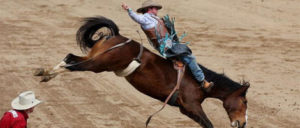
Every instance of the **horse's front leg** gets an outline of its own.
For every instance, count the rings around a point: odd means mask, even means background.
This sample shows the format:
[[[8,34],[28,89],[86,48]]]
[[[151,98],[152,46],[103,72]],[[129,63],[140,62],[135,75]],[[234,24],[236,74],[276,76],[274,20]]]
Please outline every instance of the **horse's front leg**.
[[[41,76],[41,82],[47,82],[53,78],[54,78],[59,74],[65,72],[67,72],[72,71],[67,68],[69,65],[78,63],[82,62],[86,60],[86,57],[79,57],[72,54],[68,54],[63,61],[62,61],[57,65],[52,68],[53,69],[48,69],[40,68],[35,70],[34,75],[37,76]]]
[[[213,128],[213,126],[209,119],[207,117],[201,106],[202,105],[195,105],[197,106],[193,106],[193,108],[189,108],[181,107],[180,108],[181,113],[186,115],[195,121],[199,124],[204,128]]]
[[[183,92],[182,90],[180,97],[180,112],[186,115],[195,121],[199,124],[204,128],[213,128],[213,126],[209,119],[207,117],[205,113],[202,108],[201,104],[203,100],[203,96],[199,94],[201,94],[201,92],[197,89],[199,88],[193,88],[186,87],[188,88],[182,88]]]

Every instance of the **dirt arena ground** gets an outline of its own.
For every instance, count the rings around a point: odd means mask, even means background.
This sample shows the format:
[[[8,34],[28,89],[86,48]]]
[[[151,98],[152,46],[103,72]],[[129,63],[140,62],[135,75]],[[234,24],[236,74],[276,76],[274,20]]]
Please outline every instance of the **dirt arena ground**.
[[[10,102],[19,93],[26,90],[33,90],[39,99],[43,99],[44,103],[38,106],[28,121],[29,128],[142,128],[148,116],[160,108],[162,103],[143,94],[134,89],[125,79],[115,76],[111,71],[98,74],[87,72],[64,73],[47,83],[40,83],[38,78],[32,75],[33,69],[41,67],[50,67],[58,63],[69,53],[83,55],[75,41],[75,34],[80,25],[81,18],[86,17],[100,15],[110,18],[119,26],[121,34],[140,42],[139,35],[135,32],[141,28],[129,18],[126,12],[120,8],[121,0],[50,0],[46,1],[38,0],[0,0],[0,95],[0,115],[10,109]],[[159,13],[160,17],[166,14],[176,18],[176,26],[178,33],[189,32],[184,41],[189,41],[195,56],[200,63],[217,72],[224,72],[229,77],[236,81],[244,79],[250,81],[251,87],[248,91],[249,113],[248,128],[300,128],[300,4],[299,0],[171,0],[156,0],[164,6]],[[172,128],[176,127],[193,128],[200,127],[196,123],[179,112],[178,108],[167,106],[159,115],[154,117],[149,128]],[[230,122],[220,101],[213,99],[208,99],[203,103],[205,111],[216,128],[230,128]],[[135,10],[142,4],[143,0],[122,0]],[[143,41],[150,50],[157,52],[147,44],[146,37],[142,34]]]

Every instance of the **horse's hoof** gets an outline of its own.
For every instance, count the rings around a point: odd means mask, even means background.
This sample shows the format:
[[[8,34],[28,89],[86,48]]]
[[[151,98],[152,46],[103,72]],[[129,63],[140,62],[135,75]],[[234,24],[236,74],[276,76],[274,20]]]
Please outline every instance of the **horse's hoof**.
[[[43,76],[45,73],[46,72],[44,68],[39,68],[34,71],[34,76]]]
[[[50,76],[43,76],[40,82],[47,82],[53,78]]]

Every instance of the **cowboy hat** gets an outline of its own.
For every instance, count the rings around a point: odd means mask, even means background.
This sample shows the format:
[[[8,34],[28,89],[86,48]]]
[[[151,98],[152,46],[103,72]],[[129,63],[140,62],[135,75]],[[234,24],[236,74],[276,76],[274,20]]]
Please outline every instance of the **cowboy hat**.
[[[35,96],[34,92],[30,91],[25,91],[27,92],[24,92],[20,94],[19,95],[18,97],[14,99],[11,103],[12,108],[16,110],[25,110],[33,107],[41,103],[41,101],[39,101],[39,100],[35,98]]]
[[[137,9],[138,14],[139,13],[143,13],[146,8],[152,7],[156,7],[158,10],[162,8],[162,5],[158,4],[151,0],[148,0],[143,3],[141,8]]]

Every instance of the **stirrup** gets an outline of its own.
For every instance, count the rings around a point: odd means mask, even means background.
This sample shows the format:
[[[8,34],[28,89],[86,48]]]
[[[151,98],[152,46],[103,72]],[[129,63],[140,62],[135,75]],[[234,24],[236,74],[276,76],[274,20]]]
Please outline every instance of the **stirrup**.
[[[181,69],[184,67],[184,63],[180,61],[174,60],[173,63],[173,65],[176,70]]]

